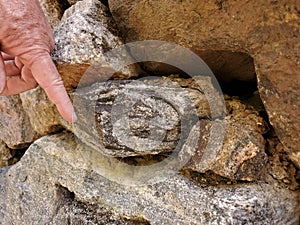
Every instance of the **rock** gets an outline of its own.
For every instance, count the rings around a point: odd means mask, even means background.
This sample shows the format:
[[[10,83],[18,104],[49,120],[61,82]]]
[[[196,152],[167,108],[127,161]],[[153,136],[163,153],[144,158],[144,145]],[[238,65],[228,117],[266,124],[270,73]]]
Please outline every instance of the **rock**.
[[[81,141],[94,148],[98,146],[100,151],[106,155],[117,157],[139,156],[144,155],[172,152],[174,149],[183,144],[184,136],[188,136],[194,124],[201,118],[212,118],[209,102],[200,87],[196,88],[181,88],[178,83],[172,81],[167,79],[151,79],[152,80],[129,81],[131,80],[117,81],[99,82],[87,87],[78,88],[73,96],[74,100],[74,104],[78,120],[73,131]],[[224,112],[221,104],[217,105],[217,97],[214,101],[218,107],[216,116],[221,116]]]
[[[80,1],[83,1],[81,0],[68,0],[68,2],[70,5],[74,5],[76,3]]]
[[[299,224],[299,203],[297,193],[264,183],[256,184],[242,184],[234,186],[215,186],[202,187],[182,176],[176,174],[162,182],[147,185],[127,186],[113,182],[103,176],[101,169],[104,165],[96,158],[97,152],[83,145],[77,145],[72,134],[63,133],[44,137],[33,144],[18,164],[0,171],[0,217],[3,224],[66,224],[63,222],[69,221],[80,224],[195,224],[281,224]],[[118,172],[116,167],[110,167],[111,173],[119,176],[121,183],[123,178]]]
[[[232,180],[244,180],[251,181],[256,180],[268,170],[264,170],[268,160],[267,154],[265,152],[265,140],[262,135],[266,133],[267,129],[265,122],[252,107],[247,107],[239,101],[235,99],[231,100],[226,100],[228,114],[225,118],[226,124],[226,132],[222,147],[218,152],[215,158],[211,161],[209,165],[205,167],[203,165],[206,160],[204,153],[208,150],[208,142],[211,131],[211,121],[203,121],[200,128],[200,137],[198,147],[194,155],[186,166],[198,172],[203,173],[210,171]]]
[[[60,124],[61,118],[54,104],[49,100],[44,91],[44,90],[39,87],[36,88],[20,94],[21,101],[24,109],[25,109],[30,121],[31,125],[33,129],[39,136],[43,136],[47,134],[56,132],[62,128]]]
[[[289,155],[296,165],[300,168],[300,155],[299,151],[300,141],[300,124],[299,120],[300,114],[299,90],[300,84],[300,58],[299,54],[300,26],[300,19],[299,15],[300,7],[300,2],[295,0],[273,1],[267,1],[262,0],[246,2],[205,0],[200,3],[196,0],[188,1],[149,1],[109,0],[110,10],[121,32],[127,43],[139,40],[162,40],[185,46],[200,56],[207,59],[206,63],[214,68],[214,62],[218,61],[220,50],[225,51],[227,55],[224,60],[224,64],[218,71],[228,71],[233,65],[236,69],[245,59],[250,69],[248,58],[252,56],[257,76],[259,92],[268,114],[271,123]],[[230,77],[235,78],[234,74],[240,74],[238,80],[246,69],[242,66],[241,70],[237,69]],[[223,80],[227,80],[226,74],[222,72]],[[240,61],[232,59],[240,56]],[[255,8],[255,11],[249,10]],[[246,53],[249,57],[245,57]]]
[[[0,144],[0,168],[6,167],[15,163],[19,160],[17,159],[19,158],[15,157],[17,154],[17,150],[11,149],[9,149],[2,141]]]
[[[126,78],[132,77],[137,75],[136,66],[126,66],[122,68],[117,67],[121,64],[117,57],[112,58],[104,54],[112,49],[123,44],[123,42],[119,36],[113,20],[107,8],[99,0],[87,0],[85,1],[80,1],[66,10],[60,24],[56,29],[54,34],[55,38],[55,50],[53,54],[53,57],[56,62],[58,70],[62,77],[65,85],[68,90],[77,87],[78,84],[81,78],[88,68],[91,70],[95,69],[94,77],[91,78],[95,79],[99,78],[106,79],[115,76]],[[108,64],[116,70],[105,70],[102,66]],[[101,65],[100,70],[96,65]]]
[[[57,27],[59,23],[61,18],[62,18],[63,12],[67,9],[68,5],[65,0],[61,1],[62,0],[39,0],[41,7],[45,15],[49,22],[52,27],[53,28]]]
[[[0,97],[0,130],[1,128],[0,136],[0,140],[4,141],[7,146],[14,149],[19,148],[24,148],[26,147],[35,140],[36,133],[34,131],[31,125],[28,117],[22,106],[22,103],[18,94],[14,96],[4,97]]]

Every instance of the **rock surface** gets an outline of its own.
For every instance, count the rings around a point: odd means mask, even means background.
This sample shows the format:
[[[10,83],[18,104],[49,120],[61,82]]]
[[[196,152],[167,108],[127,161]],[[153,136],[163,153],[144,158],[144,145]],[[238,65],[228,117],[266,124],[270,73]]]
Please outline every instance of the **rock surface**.
[[[68,6],[68,3],[64,0],[39,0],[41,7],[45,15],[49,22],[52,27],[53,28],[57,27],[60,22],[60,20],[62,17],[64,12]]]
[[[123,44],[123,42],[119,36],[115,23],[106,7],[99,0],[87,0],[78,2],[66,10],[61,21],[54,34],[55,44],[55,50],[53,54],[53,57],[56,62],[58,70],[62,77],[65,85],[68,90],[76,87],[83,75],[91,65],[110,65],[115,69],[114,73],[106,75],[104,68],[96,69],[96,73],[94,79],[99,78],[108,79],[117,73],[119,77],[128,78],[137,75],[136,66],[127,66],[123,68],[117,67],[120,63],[115,57],[113,62],[110,57],[105,55],[105,53],[118,46]]]
[[[78,117],[78,121],[75,125],[75,133],[82,141],[90,146],[103,146],[98,149],[107,155],[118,157],[164,153],[171,152],[179,143],[181,136],[185,131],[189,133],[194,124],[201,118],[210,118],[210,107],[204,94],[199,90],[186,88],[182,88],[163,79],[155,79],[147,81],[115,81],[95,83],[91,86],[84,87],[77,90],[74,95],[74,104]],[[219,115],[225,113],[219,105],[220,110]]]
[[[299,120],[300,114],[299,92],[300,82],[300,58],[299,54],[300,32],[300,2],[296,0],[272,1],[241,1],[237,2],[233,0],[223,1],[207,0],[200,2],[195,0],[189,1],[158,1],[152,0],[148,1],[140,0],[136,1],[124,0],[109,0],[110,10],[122,34],[127,42],[139,40],[162,40],[176,43],[187,47],[207,60],[208,65],[213,66],[218,59],[219,55],[218,51],[227,51],[228,55],[224,59],[223,69],[235,63],[232,59],[233,54],[247,53],[253,58],[258,81],[259,92],[267,111],[270,121],[291,159],[300,167],[300,124]],[[242,56],[238,62],[243,61]],[[223,74],[225,81],[227,76]]]
[[[266,184],[244,184],[235,186],[203,187],[197,185],[183,176],[175,175],[162,182],[150,185],[134,186],[126,186],[112,182],[99,173],[101,166],[94,157],[94,150],[82,145],[77,145],[70,133],[44,137],[34,143],[26,153],[19,163],[12,167],[0,170],[0,212],[1,224],[56,224],[60,225],[64,222],[70,221],[84,224],[217,224],[299,224],[299,200],[296,193]],[[112,169],[112,173],[119,172]]]
[[[211,171],[217,174],[232,180],[245,180],[250,181],[257,180],[260,176],[266,172],[265,168],[268,160],[267,154],[265,152],[265,140],[263,136],[267,131],[266,123],[265,122],[252,107],[248,107],[236,99],[226,101],[228,115],[225,117],[226,125],[226,131],[222,147],[209,166],[203,168],[203,162],[207,160],[203,156],[207,150],[208,141],[210,137],[211,122],[206,120],[200,128],[200,137],[198,147],[194,155],[186,166],[191,169],[201,173]]]
[[[49,100],[44,91],[44,90],[39,87],[36,88],[20,94],[20,97],[23,108],[26,109],[26,114],[28,115],[31,125],[33,129],[40,137],[50,133],[58,132],[61,128],[60,124],[61,118],[54,104]]]
[[[32,128],[30,121],[24,109],[23,109],[21,101],[19,95],[4,97],[0,97],[0,130],[1,128],[0,136],[0,140],[4,141],[10,148],[23,148],[27,146],[35,140],[36,134]]]
[[[11,149],[9,149],[2,141],[0,144],[0,168],[6,167],[16,163],[19,159],[19,157],[16,157],[17,153],[17,150]]]

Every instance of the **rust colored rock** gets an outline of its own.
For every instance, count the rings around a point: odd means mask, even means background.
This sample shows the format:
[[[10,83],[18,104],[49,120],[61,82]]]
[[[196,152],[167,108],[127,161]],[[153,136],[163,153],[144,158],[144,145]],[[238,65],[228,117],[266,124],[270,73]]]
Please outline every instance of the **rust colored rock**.
[[[269,115],[269,119],[290,157],[300,168],[300,89],[300,1],[294,0],[275,1],[271,0],[245,1],[221,1],[207,0],[199,2],[195,0],[189,1],[158,1],[152,0],[148,1],[110,0],[109,5],[113,16],[127,42],[151,39],[173,42],[189,48],[203,58],[207,58],[207,63],[214,69],[213,62],[220,56],[216,51],[228,51],[248,54],[253,58],[258,81],[259,92]],[[234,64],[230,57],[226,57],[225,64]]]

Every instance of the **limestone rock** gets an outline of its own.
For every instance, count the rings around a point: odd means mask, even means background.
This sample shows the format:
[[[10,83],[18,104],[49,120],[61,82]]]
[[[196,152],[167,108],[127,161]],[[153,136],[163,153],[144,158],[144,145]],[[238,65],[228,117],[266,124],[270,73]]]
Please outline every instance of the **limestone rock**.
[[[20,94],[21,101],[24,109],[25,109],[30,121],[31,125],[36,133],[40,136],[55,132],[61,129],[60,122],[60,116],[54,104],[49,100],[44,91],[44,90],[39,87]]]
[[[118,46],[123,44],[123,42],[119,36],[113,20],[107,8],[99,0],[87,0],[85,1],[80,1],[66,10],[60,24],[55,31],[55,50],[53,54],[53,57],[56,62],[58,70],[62,77],[65,85],[69,89],[75,88],[83,75],[91,65],[99,64],[102,65],[110,64],[116,71],[108,76],[107,78],[104,69],[95,69],[93,76],[94,79],[99,78],[108,79],[118,72],[118,76],[123,78],[135,76],[137,75],[136,66],[126,66],[122,69],[118,68],[120,63],[117,58],[111,58],[105,55],[105,53]]]
[[[9,168],[0,170],[0,216],[2,224],[55,224],[59,225],[66,221],[76,222],[82,224],[180,224],[263,224],[299,224],[299,203],[297,193],[267,184],[244,184],[233,186],[207,187],[203,188],[182,176],[176,175],[156,184],[137,186],[128,186],[112,182],[100,173],[102,164],[97,164],[93,154],[94,150],[85,146],[77,145],[71,134],[60,134],[42,138],[33,144],[19,163]],[[113,167],[111,172],[116,173]]]
[[[57,27],[62,17],[63,13],[68,6],[67,2],[64,0],[39,0],[41,7],[45,15],[49,22],[52,27],[53,28]]]
[[[178,146],[183,145],[184,135],[188,136],[194,124],[201,118],[211,118],[210,106],[206,97],[201,90],[189,88],[181,88],[178,84],[176,85],[170,81],[162,79],[150,79],[152,80],[130,81],[131,80],[102,82],[94,83],[93,85],[80,88],[73,94],[74,104],[78,120],[73,131],[78,137],[82,141],[92,147],[102,146],[98,149],[105,154],[117,157],[122,157],[163,153],[167,153],[171,152]],[[221,116],[224,112],[220,103],[217,116]]]
[[[266,124],[264,121],[252,107],[247,107],[236,99],[226,101],[228,114],[225,119],[226,121],[226,132],[222,147],[214,159],[206,168],[202,164],[207,160],[203,156],[208,147],[208,141],[210,137],[210,133],[211,121],[202,122],[200,129],[200,137],[197,151],[186,166],[201,173],[211,171],[217,174],[232,180],[243,180],[252,181],[257,179],[267,170],[263,170],[266,166],[268,159],[267,155],[265,152],[265,141],[263,135],[267,130]]]
[[[0,139],[6,143],[10,148],[23,148],[27,146],[35,140],[36,133],[34,131],[31,125],[28,117],[22,106],[22,104],[19,95],[4,97],[0,97],[0,128],[1,130],[0,135]]]
[[[300,141],[300,124],[299,120],[300,114],[299,90],[300,84],[300,58],[299,54],[300,32],[300,19],[299,15],[300,7],[300,2],[296,0],[272,1],[259,0],[246,2],[242,1],[237,2],[232,0],[225,1],[205,0],[200,3],[196,0],[188,1],[148,1],[140,0],[136,1],[124,0],[109,0],[110,9],[126,42],[141,40],[162,40],[176,43],[187,47],[200,56],[207,59],[206,63],[214,68],[214,62],[218,61],[220,50],[227,52],[224,63],[218,71],[226,71],[229,65],[235,65],[236,60],[233,60],[231,56],[238,54],[249,54],[253,59],[257,75],[259,91],[271,123],[289,155],[300,169],[300,155],[299,151]],[[234,73],[242,75],[241,70]],[[226,81],[226,74],[221,74]],[[243,62],[242,55],[238,61]],[[237,63],[235,67],[242,63]],[[248,61],[247,57],[243,59]]]

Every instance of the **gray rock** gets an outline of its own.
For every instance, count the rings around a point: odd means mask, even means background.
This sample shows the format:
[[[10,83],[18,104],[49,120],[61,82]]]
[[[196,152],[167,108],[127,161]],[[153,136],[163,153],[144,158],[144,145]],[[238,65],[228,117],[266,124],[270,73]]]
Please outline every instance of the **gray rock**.
[[[109,65],[116,70],[109,70],[110,74],[106,74],[104,69],[96,69],[95,73],[93,73],[92,81],[99,79],[108,79],[114,76],[125,78],[133,77],[137,75],[136,66],[126,66],[123,68],[119,68],[120,62],[118,58],[106,56],[105,53],[118,46],[122,45],[123,42],[119,36],[113,20],[107,8],[99,0],[87,0],[78,2],[65,11],[60,24],[56,29],[54,34],[55,44],[55,50],[53,54],[53,58],[62,77],[65,85],[67,89],[71,89],[77,86],[82,77],[88,69],[93,70],[95,65]],[[89,68],[92,64],[93,66]]]
[[[151,79],[153,80],[133,81],[112,81],[103,83],[99,82],[87,87],[78,88],[74,95],[74,104],[78,118],[74,131],[80,140],[92,147],[99,149],[104,154],[117,157],[122,157],[163,153],[167,153],[172,152],[176,147],[181,148],[190,131],[200,118],[210,118],[210,106],[206,97],[201,90],[189,88],[181,88],[177,83],[162,79]],[[223,113],[221,105],[220,106],[219,116]]]
[[[60,134],[45,137],[35,142],[29,149],[19,163],[9,168],[0,170],[0,212],[1,224],[30,224],[34,225],[53,224],[66,224],[71,221],[77,224],[127,224],[122,222],[125,217],[130,225],[137,221],[143,221],[143,224],[268,224],[291,224],[295,225],[299,223],[299,200],[296,192],[291,191],[263,183],[257,184],[242,184],[234,186],[202,187],[182,176],[176,174],[160,182],[152,184],[135,186],[128,186],[116,183],[108,179],[112,177],[101,172],[105,165],[100,163],[101,154],[86,146],[77,144],[71,134]],[[110,172],[122,182],[125,177],[119,172],[117,167],[110,167]],[[132,175],[128,174],[128,178]]]
[[[14,96],[4,97],[0,97],[0,128],[1,130],[0,135],[0,139],[6,143],[10,148],[23,148],[27,146],[35,140],[36,133],[34,131],[31,125],[28,117],[22,106],[22,103],[18,94]]]

